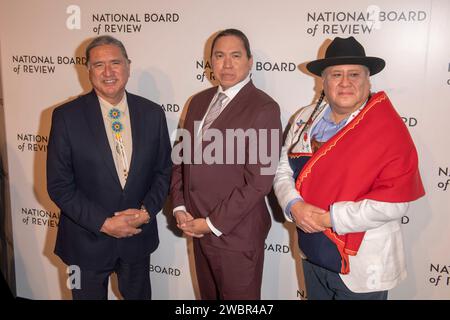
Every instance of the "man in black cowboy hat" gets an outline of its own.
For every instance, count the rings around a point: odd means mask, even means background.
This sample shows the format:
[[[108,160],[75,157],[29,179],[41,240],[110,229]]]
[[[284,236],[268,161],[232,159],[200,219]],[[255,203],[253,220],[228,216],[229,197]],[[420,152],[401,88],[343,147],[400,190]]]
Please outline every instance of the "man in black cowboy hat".
[[[370,76],[379,72],[385,67],[385,60],[367,56],[363,47],[353,36],[345,39],[337,37],[330,44],[326,51],[325,58],[309,62],[306,67],[312,74],[322,77],[323,91],[317,104],[300,110],[287,136],[274,182],[275,193],[287,219],[297,225],[299,247],[302,251],[303,265],[308,299],[387,299],[387,292],[406,276],[402,237],[400,230],[401,218],[408,210],[408,203],[424,195],[424,191],[419,173],[417,152],[406,127],[384,92],[370,94]]]

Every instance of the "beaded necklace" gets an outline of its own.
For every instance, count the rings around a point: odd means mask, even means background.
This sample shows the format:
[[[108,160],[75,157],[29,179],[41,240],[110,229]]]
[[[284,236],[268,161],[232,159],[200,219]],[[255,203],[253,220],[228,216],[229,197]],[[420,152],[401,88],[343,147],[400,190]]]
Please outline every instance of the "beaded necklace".
[[[108,118],[111,123],[111,128],[113,132],[114,136],[115,146],[116,151],[122,161],[123,173],[125,180],[127,179],[129,170],[129,165],[123,141],[122,132],[124,127],[121,121],[121,117],[123,116],[123,112],[116,108],[112,108],[108,113]]]

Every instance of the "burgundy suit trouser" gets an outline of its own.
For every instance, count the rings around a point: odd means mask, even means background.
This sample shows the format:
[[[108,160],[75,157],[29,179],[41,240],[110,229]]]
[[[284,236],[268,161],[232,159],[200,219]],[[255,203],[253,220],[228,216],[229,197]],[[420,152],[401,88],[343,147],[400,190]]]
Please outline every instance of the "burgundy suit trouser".
[[[202,239],[194,239],[194,252],[197,278],[201,297],[204,300],[257,300],[261,299],[261,289],[264,259],[264,250],[263,245],[260,249],[248,251],[237,251],[218,248],[205,243],[201,243]]]

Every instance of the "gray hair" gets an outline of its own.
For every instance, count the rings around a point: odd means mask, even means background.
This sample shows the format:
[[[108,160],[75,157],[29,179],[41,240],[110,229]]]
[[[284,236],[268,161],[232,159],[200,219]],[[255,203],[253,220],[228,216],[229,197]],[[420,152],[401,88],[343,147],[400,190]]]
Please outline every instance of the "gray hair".
[[[122,55],[125,57],[128,62],[132,62],[128,59],[128,56],[125,48],[122,42],[119,40],[111,36],[107,35],[104,35],[97,37],[92,40],[87,47],[85,52],[86,58],[86,65],[88,65],[90,61],[90,52],[93,48],[104,45],[114,45],[118,47],[121,51]]]

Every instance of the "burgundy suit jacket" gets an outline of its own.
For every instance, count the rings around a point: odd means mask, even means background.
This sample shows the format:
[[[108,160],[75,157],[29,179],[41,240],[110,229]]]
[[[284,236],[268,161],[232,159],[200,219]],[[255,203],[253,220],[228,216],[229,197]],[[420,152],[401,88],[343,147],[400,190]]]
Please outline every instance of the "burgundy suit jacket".
[[[263,246],[271,225],[271,220],[264,198],[270,192],[278,160],[271,166],[275,168],[272,175],[261,175],[260,169],[271,165],[261,165],[260,157],[254,165],[245,158],[245,163],[237,164],[237,144],[235,139],[233,164],[225,164],[226,145],[224,137],[224,164],[205,164],[203,159],[202,164],[193,164],[193,158],[190,163],[175,164],[172,171],[171,194],[174,207],[185,205],[187,209],[195,218],[208,217],[213,225],[224,234],[219,237],[209,232],[200,241],[219,248],[225,248],[230,250],[245,251],[259,249]],[[250,81],[239,92],[210,126],[221,131],[225,137],[225,129],[269,129],[268,140],[268,154],[275,151],[278,156],[282,143],[282,137],[279,105],[272,98],[257,88]],[[184,129],[188,130],[192,138],[195,136],[194,127],[194,121],[201,121],[204,116],[213,97],[217,91],[217,86],[196,94],[191,100],[184,124]],[[278,139],[271,145],[270,129],[276,129],[278,133]],[[249,139],[245,138],[245,153],[248,157],[249,149]],[[210,143],[204,141],[203,148]]]

